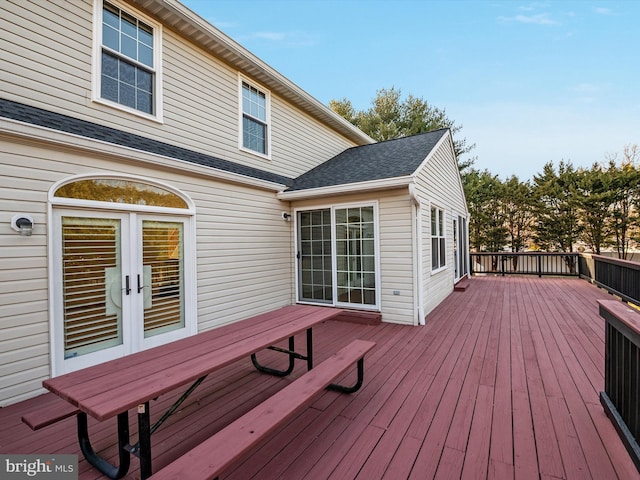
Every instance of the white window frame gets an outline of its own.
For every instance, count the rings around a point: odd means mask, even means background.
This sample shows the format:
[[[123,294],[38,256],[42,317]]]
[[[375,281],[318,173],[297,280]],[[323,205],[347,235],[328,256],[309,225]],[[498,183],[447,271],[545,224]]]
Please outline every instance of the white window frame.
[[[241,75],[238,75],[238,104],[239,114],[238,129],[239,133],[238,140],[239,149],[244,152],[266,159],[271,160],[271,110],[271,94],[269,90]],[[266,127],[266,152],[264,153],[254,150],[244,146],[244,131],[243,120],[245,113],[243,107],[243,84],[245,83],[255,89],[265,96],[266,119],[264,123]],[[256,119],[257,122],[263,123],[261,119]]]
[[[94,0],[93,28],[92,88],[92,101],[104,105],[151,120],[161,123],[163,122],[163,112],[162,47],[162,26],[158,22],[118,0]],[[103,6],[105,1],[111,4],[148,25],[153,29],[153,75],[153,114],[149,114],[131,107],[101,97],[102,55],[103,46],[102,41]]]
[[[298,212],[328,209],[331,211],[331,236],[332,250],[331,254],[332,266],[332,278],[333,298],[331,302],[322,302],[300,301],[300,277],[299,265],[297,262],[295,268],[296,302],[302,304],[325,305],[339,306],[354,309],[380,311],[381,307],[381,280],[380,257],[380,231],[379,208],[378,201],[374,201],[351,203],[312,205],[294,209],[294,218],[296,223],[294,226],[294,250],[293,259],[297,258],[297,254],[299,246],[299,228],[297,224],[298,218]],[[369,304],[359,304],[339,302],[337,299],[337,260],[336,237],[336,229],[335,214],[336,210],[348,208],[358,208],[360,207],[373,207],[374,230],[375,266],[375,289],[376,301],[375,305]]]
[[[431,273],[434,274],[442,271],[447,268],[447,241],[446,230],[447,220],[445,210],[437,205],[432,204],[430,207],[430,235],[431,243],[430,247],[431,251]],[[433,240],[437,238],[438,250],[437,252],[438,264],[439,265],[435,266],[433,260],[434,255]],[[444,263],[440,265],[440,260],[443,256],[440,248],[444,243]],[[435,209],[436,221],[435,219],[436,232],[433,231],[434,219],[434,211]]]
[[[182,219],[184,223],[184,282],[185,288],[184,305],[185,327],[179,332],[145,340],[143,333],[134,331],[131,325],[123,324],[123,333],[133,340],[131,344],[112,349],[110,353],[98,352],[86,355],[70,361],[64,359],[62,331],[59,327],[60,307],[58,301],[61,292],[59,279],[55,274],[49,275],[49,308],[51,375],[56,376],[114,358],[114,356],[132,353],[129,346],[136,345],[145,349],[195,334],[198,330],[197,313],[196,223],[194,202],[186,195],[171,185],[141,176],[109,173],[75,175],[57,182],[49,189],[47,212],[48,218],[53,219],[62,212],[68,214],[76,212],[90,212],[98,217],[135,213],[141,215],[153,215],[167,220]],[[162,188],[175,194],[185,201],[187,208],[178,208],[125,204],[69,198],[55,197],[55,192],[63,185],[89,179],[106,177],[143,183]],[[48,244],[49,272],[56,272],[60,271],[60,261],[58,253],[60,230],[54,220],[48,223],[48,238],[55,239]],[[130,223],[125,227],[130,237],[136,228],[135,223]],[[137,220],[137,216],[128,215],[128,222]]]

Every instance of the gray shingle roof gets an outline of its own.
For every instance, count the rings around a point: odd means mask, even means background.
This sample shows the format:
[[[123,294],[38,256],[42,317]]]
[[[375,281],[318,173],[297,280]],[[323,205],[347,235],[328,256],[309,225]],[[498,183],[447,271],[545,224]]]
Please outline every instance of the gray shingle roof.
[[[3,117],[23,122],[98,140],[193,163],[245,176],[289,186],[293,183],[294,179],[215,157],[137,135],[57,113],[16,102],[0,98],[0,117]]]
[[[447,133],[448,129],[440,129],[407,137],[361,146],[350,148],[295,179],[293,185],[286,191],[293,191],[324,187],[407,176],[413,174],[426,158],[443,136]]]
[[[442,129],[398,139],[350,148],[295,179],[233,162],[109,127],[5,99],[0,98],[0,116],[19,121],[135,149],[185,161],[241,175],[287,186],[289,191],[301,190],[407,176],[413,174],[448,130]]]

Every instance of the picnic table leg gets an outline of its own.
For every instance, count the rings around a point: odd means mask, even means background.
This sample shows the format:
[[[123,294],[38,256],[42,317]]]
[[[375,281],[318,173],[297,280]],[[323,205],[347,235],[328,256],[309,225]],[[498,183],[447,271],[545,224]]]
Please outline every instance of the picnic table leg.
[[[130,453],[126,450],[129,443],[129,434],[128,411],[117,415],[119,466],[117,467],[113,465],[98,455],[94,450],[89,440],[87,414],[84,412],[77,413],[77,429],[80,448],[87,461],[105,475],[113,480],[121,479],[128,471],[130,464]]]
[[[253,364],[256,369],[262,372],[281,377],[286,376],[293,372],[294,368],[294,364],[296,356],[301,357],[300,355],[295,352],[295,344],[294,337],[289,337],[288,346],[289,344],[289,349],[287,350],[276,347],[267,347],[270,349],[284,353],[289,354],[289,367],[285,370],[281,370],[275,369],[268,367],[263,366],[258,362],[256,354],[251,354],[251,360]]]
[[[331,390],[349,394],[358,391],[361,387],[363,383],[364,377],[364,358],[361,358],[357,364],[357,380],[354,385],[349,387],[337,384],[330,384],[327,388]]]
[[[307,365],[308,371],[312,369],[313,367],[313,348],[312,333],[312,329],[308,328],[306,331],[307,354],[306,358],[307,360]]]
[[[151,456],[151,432],[149,408],[149,402],[147,402],[138,406],[138,419],[139,441],[139,454],[141,479],[146,479],[150,477],[152,473]]]
[[[293,372],[295,359],[306,360],[308,370],[313,369],[313,351],[312,328],[308,328],[306,332],[307,356],[303,355],[295,351],[295,337],[289,337],[288,348],[289,350],[273,346],[267,347],[269,349],[289,355],[289,366],[285,371],[263,366],[258,362],[256,354],[251,354],[251,361],[256,369],[262,372],[277,376],[286,376]]]

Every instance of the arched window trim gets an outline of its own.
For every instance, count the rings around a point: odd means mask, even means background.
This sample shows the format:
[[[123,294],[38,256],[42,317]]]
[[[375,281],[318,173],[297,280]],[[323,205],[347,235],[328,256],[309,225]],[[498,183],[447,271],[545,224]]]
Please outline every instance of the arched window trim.
[[[183,333],[187,336],[197,333],[198,327],[196,310],[197,306],[196,289],[197,291],[196,250],[195,204],[188,196],[177,189],[165,183],[142,176],[126,174],[102,172],[70,176],[54,183],[48,191],[47,217],[52,220],[47,223],[48,237],[52,239],[59,233],[53,220],[55,211],[77,210],[96,211],[98,215],[109,211],[133,214],[149,214],[168,218],[175,217],[185,219],[185,268],[190,269],[185,274],[185,287],[188,291],[185,295],[185,318],[187,322]],[[177,208],[117,203],[58,197],[53,196],[60,187],[73,182],[92,179],[112,179],[133,181],[164,189],[179,196],[189,208]],[[60,318],[56,315],[58,298],[55,293],[60,279],[55,275],[49,275],[49,326],[51,374],[55,376],[66,372],[69,367],[60,352],[61,339]],[[48,247],[48,267],[50,272],[57,272],[55,241],[50,241]],[[153,341],[166,341],[159,337],[152,337]]]
[[[147,212],[160,212],[184,215],[195,215],[195,205],[191,198],[174,187],[166,183],[141,176],[115,173],[93,173],[91,174],[81,174],[68,177],[53,184],[48,193],[48,199],[49,203],[55,206],[69,206],[79,208],[101,208],[105,209]],[[165,190],[181,198],[186,204],[188,208],[180,208],[116,203],[85,199],[81,199],[58,197],[55,196],[55,192],[61,187],[75,182],[95,179],[111,179],[141,183]]]

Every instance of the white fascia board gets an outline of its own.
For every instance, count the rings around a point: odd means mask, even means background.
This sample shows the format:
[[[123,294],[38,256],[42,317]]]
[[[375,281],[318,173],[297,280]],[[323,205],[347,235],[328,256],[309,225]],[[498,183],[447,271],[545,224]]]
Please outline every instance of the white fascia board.
[[[340,133],[358,145],[376,143],[373,139],[276,70],[202,17],[176,0],[128,0],[135,5],[158,16],[163,22],[203,48],[211,52],[218,58],[266,87]]]
[[[415,178],[411,175],[407,176],[353,183],[331,186],[290,191],[282,191],[277,194],[277,199],[288,201],[305,199],[326,196],[331,196],[369,191],[382,190],[406,187],[413,184]]]
[[[76,149],[91,153],[109,157],[116,157],[118,161],[131,160],[141,165],[161,166],[188,174],[196,174],[200,176],[246,185],[277,192],[281,191],[286,185],[259,179],[170,157],[165,156],[99,140],[10,119],[0,117],[0,134],[8,135],[21,138],[25,140]]]

